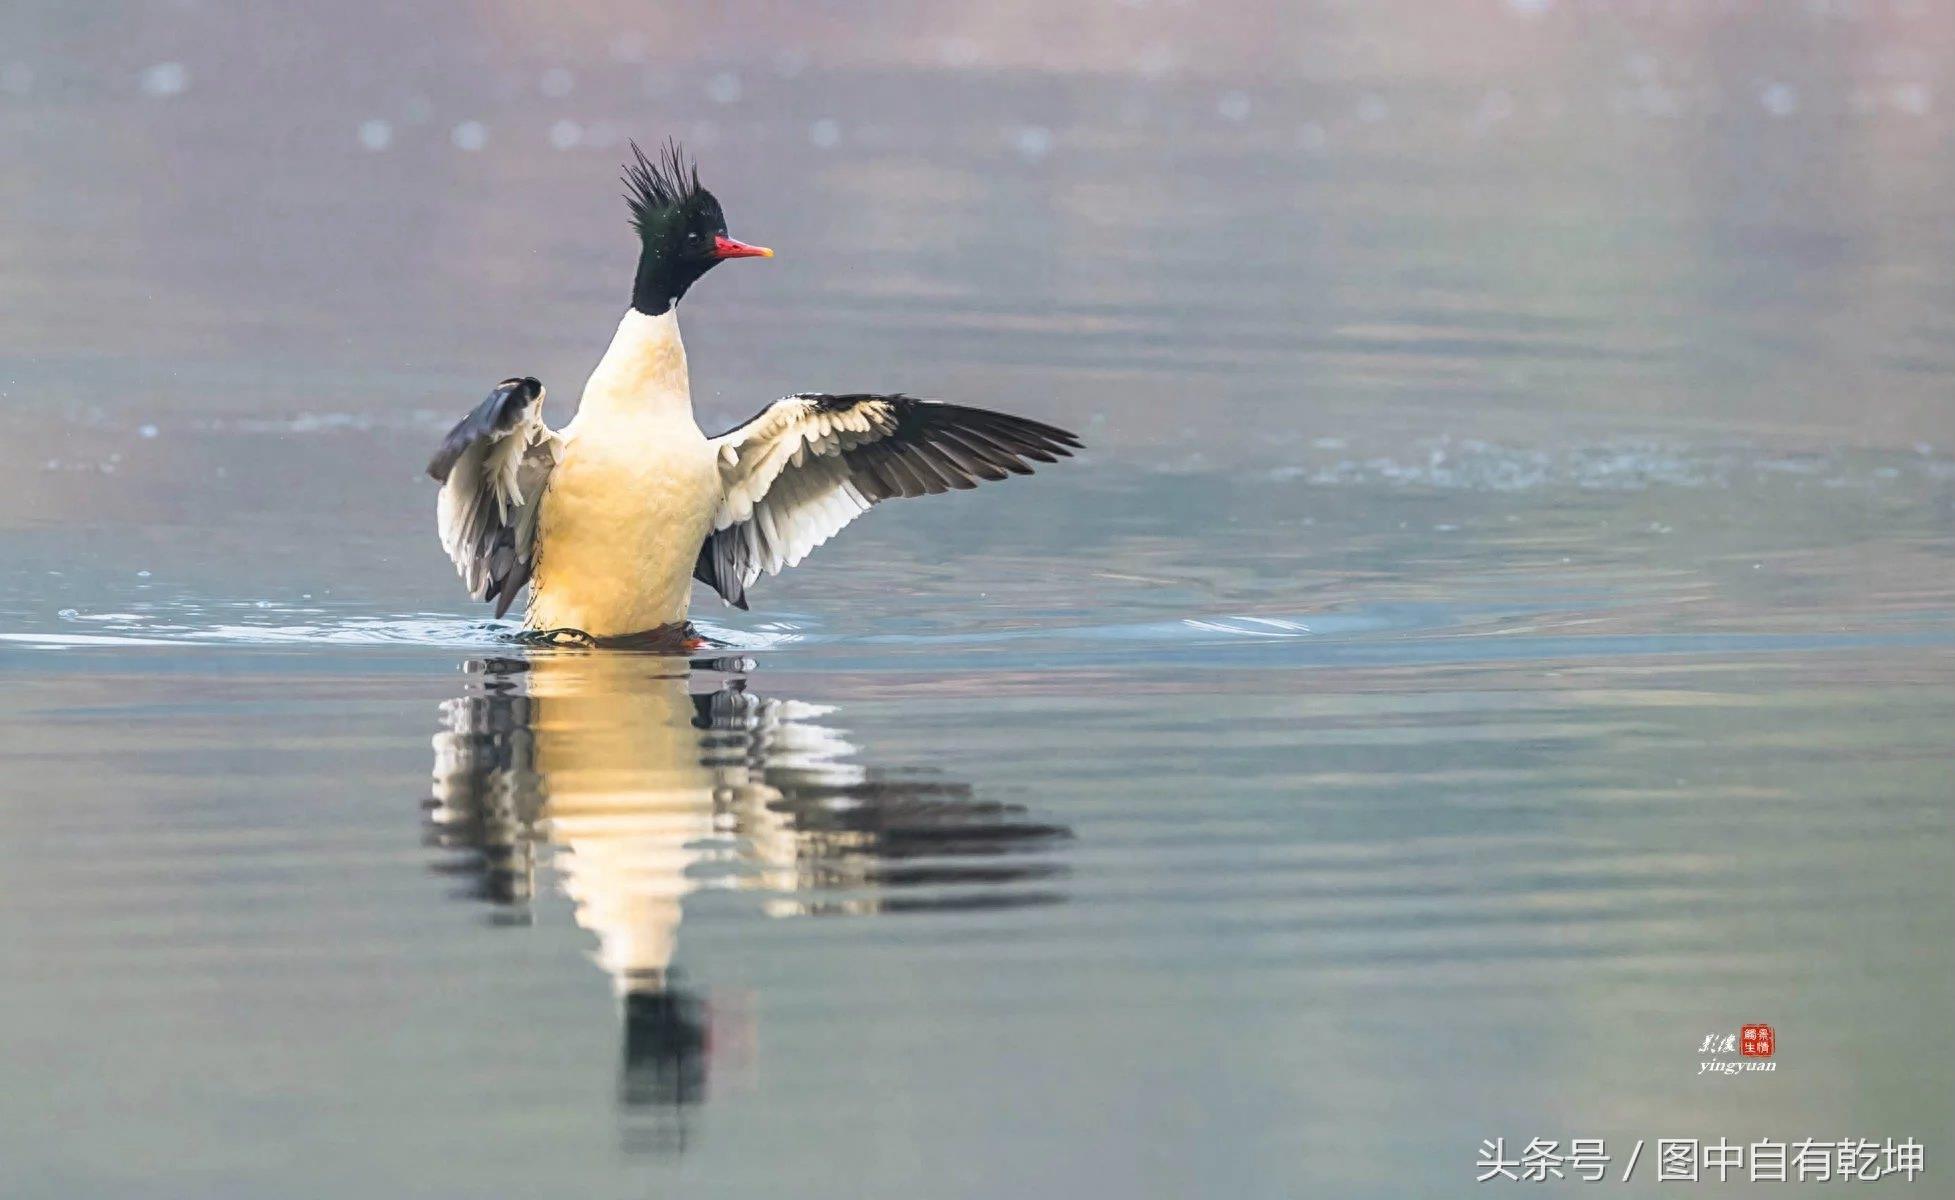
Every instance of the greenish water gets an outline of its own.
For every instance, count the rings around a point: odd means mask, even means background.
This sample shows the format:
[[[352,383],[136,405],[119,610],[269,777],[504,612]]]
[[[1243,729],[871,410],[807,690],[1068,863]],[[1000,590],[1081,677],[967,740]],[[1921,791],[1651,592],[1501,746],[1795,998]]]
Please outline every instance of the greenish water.
[[[1917,1138],[1936,1188],[1952,1131],[1949,782],[1955,777],[1955,292],[1947,282],[1950,109],[1938,86],[1955,22],[1907,7],[1613,10],[1581,5],[1039,8],[927,17],[892,7],[546,14],[452,5],[265,18],[224,7],[19,6],[0,21],[0,261],[0,869],[11,884],[0,912],[0,1190],[11,1196],[1163,1196],[1450,1195],[1471,1191],[1481,1139],[1607,1138],[1617,1174],[1637,1139]],[[682,308],[703,420],[717,427],[792,389],[874,387],[998,406],[1081,430],[1087,456],[975,494],[884,505],[735,613],[703,601],[701,659],[520,650],[463,599],[433,540],[427,448],[494,378],[534,372],[567,410],[627,295],[629,244],[612,180],[623,137],[687,136],[737,235],[781,253],[715,273]],[[1780,1039],[1771,1074],[1700,1075],[1703,1038],[1768,1021]]]

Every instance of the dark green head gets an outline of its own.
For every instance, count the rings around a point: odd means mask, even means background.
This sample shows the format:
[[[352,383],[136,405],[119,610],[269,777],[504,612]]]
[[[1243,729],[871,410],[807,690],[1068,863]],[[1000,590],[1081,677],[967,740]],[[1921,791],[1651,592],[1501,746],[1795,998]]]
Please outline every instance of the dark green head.
[[[641,237],[641,251],[632,298],[632,308],[650,316],[668,311],[701,276],[724,259],[746,257],[772,257],[772,250],[730,240],[719,201],[699,183],[696,166],[687,162],[676,143],[669,142],[656,160],[648,158],[634,141],[631,146],[634,161],[626,165],[623,176],[632,222]]]

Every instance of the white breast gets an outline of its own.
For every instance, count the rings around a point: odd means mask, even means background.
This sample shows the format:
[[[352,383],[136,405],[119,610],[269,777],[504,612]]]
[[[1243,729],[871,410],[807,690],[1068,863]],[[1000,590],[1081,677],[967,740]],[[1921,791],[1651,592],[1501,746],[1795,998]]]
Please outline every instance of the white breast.
[[[587,384],[577,417],[564,431],[565,444],[541,510],[538,561],[527,625],[536,629],[572,628],[602,638],[626,636],[685,621],[693,567],[719,500],[719,479],[713,452],[692,416],[684,351],[673,312],[654,317],[627,312],[610,347]]]

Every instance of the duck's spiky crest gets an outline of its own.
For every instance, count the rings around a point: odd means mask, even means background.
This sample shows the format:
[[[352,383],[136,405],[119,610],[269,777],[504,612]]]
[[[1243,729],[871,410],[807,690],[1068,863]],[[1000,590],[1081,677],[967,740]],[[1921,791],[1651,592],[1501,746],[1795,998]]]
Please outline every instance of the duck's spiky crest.
[[[625,196],[631,211],[631,223],[643,234],[655,213],[681,204],[700,188],[696,165],[688,160],[676,140],[669,139],[656,159],[649,158],[634,140],[629,144],[635,162],[627,164],[621,178],[627,188]]]

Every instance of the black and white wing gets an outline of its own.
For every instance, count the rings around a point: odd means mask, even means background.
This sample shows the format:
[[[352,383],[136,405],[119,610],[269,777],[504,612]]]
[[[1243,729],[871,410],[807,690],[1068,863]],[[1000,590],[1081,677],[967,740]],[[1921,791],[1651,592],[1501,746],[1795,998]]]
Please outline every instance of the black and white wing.
[[[745,591],[763,571],[771,576],[794,564],[879,500],[974,488],[980,481],[1033,472],[1028,460],[1052,463],[1083,445],[1072,433],[1043,423],[991,411],[894,395],[801,394],[778,400],[748,422],[714,439],[724,495],[696,564],[695,578],[714,588],[730,605],[746,609]]]
[[[504,379],[477,408],[451,430],[427,470],[441,484],[437,512],[440,540],[474,599],[495,601],[497,618],[504,616],[533,572],[538,511],[560,444],[558,435],[544,425],[540,414],[546,391],[534,377]]]

